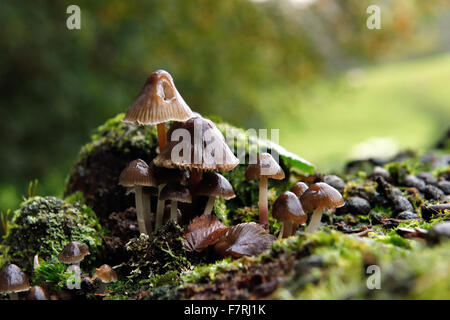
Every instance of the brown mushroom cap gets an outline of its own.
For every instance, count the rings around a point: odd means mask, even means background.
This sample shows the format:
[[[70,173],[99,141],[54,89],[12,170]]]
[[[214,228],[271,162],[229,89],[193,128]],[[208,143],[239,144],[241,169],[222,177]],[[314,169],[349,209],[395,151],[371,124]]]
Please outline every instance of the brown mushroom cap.
[[[32,286],[27,296],[27,300],[49,300],[49,298],[46,292],[42,287],[38,286]]]
[[[298,197],[299,197],[308,189],[308,185],[303,182],[298,182],[289,190],[292,192]]]
[[[58,256],[58,260],[63,263],[71,264],[74,263],[78,263],[83,260],[85,256],[90,254],[89,250],[88,249],[83,243],[77,241],[73,241],[69,243],[69,244],[65,246]]]
[[[239,159],[235,157],[226,142],[222,134],[212,121],[201,117],[195,117],[183,122],[175,122],[168,131],[167,135],[169,143],[153,161],[157,166],[169,168],[191,169],[194,168],[202,170],[210,170],[227,171],[231,170],[239,164]],[[184,129],[188,131],[191,139],[190,144],[191,155],[183,155],[184,149],[179,155],[181,159],[172,159],[172,150],[182,141],[170,141],[173,133],[178,129]],[[200,136],[196,140],[195,127],[197,127],[199,132],[196,136]],[[214,143],[214,148],[207,147]],[[197,151],[197,156],[194,155]]]
[[[121,172],[119,179],[119,184],[125,187],[142,186],[151,186],[156,187],[158,185],[153,173],[150,169],[146,162],[140,159],[138,159],[130,162],[128,166]]]
[[[220,174],[213,172],[208,172],[203,175],[202,180],[197,184],[196,189],[196,194],[198,195],[205,196],[222,198],[226,200],[232,199],[236,196],[234,192],[233,188],[227,179]]]
[[[250,164],[247,168],[245,174],[246,180],[248,181],[260,179],[261,175],[272,179],[281,180],[285,178],[284,172],[280,166],[275,160],[269,153],[260,153],[257,158],[257,164]]]
[[[26,275],[17,265],[13,264],[9,264],[2,269],[0,273],[0,292],[5,293],[22,292],[30,289],[30,284],[28,279]]]
[[[303,209],[299,199],[293,192],[288,191],[281,194],[276,200],[273,205],[272,210],[272,214],[276,219],[284,221],[291,221],[297,224],[302,224],[306,223],[307,216]]]
[[[344,201],[342,195],[336,189],[329,185],[323,182],[319,182],[310,186],[303,194],[300,198],[300,200],[304,210],[307,212],[311,212],[317,210],[325,210],[333,208],[337,208],[344,205]]]
[[[118,278],[117,274],[112,267],[106,264],[105,264],[100,267],[96,268],[96,272],[94,274],[93,279],[98,278],[104,283],[108,283],[115,282],[119,279]]]
[[[216,244],[214,248],[216,252],[222,256],[231,256],[236,257],[257,255],[270,248],[275,238],[273,235],[269,234],[267,230],[262,226],[254,222],[242,223],[227,229],[227,231]]]
[[[200,252],[209,246],[213,245],[224,235],[228,228],[219,221],[215,216],[211,215],[204,215],[194,218],[188,226],[183,236],[184,242],[185,247],[187,251],[195,251]]]
[[[181,185],[175,184],[168,184],[161,190],[160,195],[160,199],[163,200],[169,200],[187,203],[191,203],[192,201],[192,196],[190,190],[186,187]]]
[[[163,70],[157,70],[150,75],[138,96],[128,109],[123,120],[125,122],[140,125],[154,125],[170,121],[185,121],[194,116],[191,110],[179,93],[176,88],[171,75],[167,72]]]

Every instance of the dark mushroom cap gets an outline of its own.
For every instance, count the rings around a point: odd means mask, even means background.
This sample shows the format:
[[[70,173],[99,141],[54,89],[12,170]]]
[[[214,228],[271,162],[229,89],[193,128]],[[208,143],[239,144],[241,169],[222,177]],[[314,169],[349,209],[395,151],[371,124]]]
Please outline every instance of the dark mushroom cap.
[[[260,153],[257,158],[257,164],[250,164],[247,168],[245,174],[246,180],[248,181],[260,179],[261,175],[272,179],[281,180],[285,178],[284,172],[280,166],[275,160],[269,153]]]
[[[192,169],[227,171],[231,170],[239,164],[239,159],[235,157],[227,144],[223,135],[213,122],[207,119],[200,117],[195,117],[183,122],[175,122],[168,131],[167,135],[169,142],[168,144],[153,161],[157,166],[169,168]],[[180,159],[172,159],[172,151],[182,140],[171,141],[172,135],[178,129],[185,129],[189,134],[191,139],[190,144],[190,155],[183,155],[184,150],[180,150]],[[198,128],[196,131],[194,128]]]
[[[299,197],[308,189],[308,185],[303,182],[298,182],[289,190],[292,192],[298,197]]]
[[[157,70],[150,75],[141,91],[136,99],[127,110],[126,114],[123,120],[125,122],[140,125],[154,125],[170,121],[185,121],[194,116],[191,110],[177,90],[170,74],[163,70]]]
[[[69,244],[65,246],[58,256],[58,260],[63,263],[71,264],[72,263],[78,263],[83,260],[85,256],[90,254],[89,250],[88,249],[83,243],[75,241],[73,241],[69,243]]]
[[[43,287],[37,286],[32,286],[27,296],[27,300],[49,300],[49,298],[46,292]]]
[[[186,187],[181,185],[175,184],[168,184],[161,190],[160,195],[160,199],[163,200],[170,200],[187,203],[191,203],[192,201],[192,196],[190,190]]]
[[[151,186],[155,187],[158,185],[153,173],[150,169],[146,162],[140,159],[138,159],[130,162],[128,166],[121,172],[119,179],[119,184],[125,187],[142,186]]]
[[[188,226],[183,236],[184,242],[185,247],[187,251],[195,251],[200,252],[209,246],[213,245],[224,235],[228,228],[219,221],[215,216],[211,215],[204,215],[194,218]]]
[[[158,183],[158,185],[170,183],[174,183],[183,185],[187,185],[188,184],[189,176],[189,171],[185,170],[173,169],[163,167],[159,167],[157,166],[152,162],[149,166],[153,169],[154,175]]]
[[[228,200],[234,198],[235,194],[232,186],[227,179],[220,174],[213,172],[208,172],[203,175],[202,180],[197,184],[196,189],[196,194],[203,196],[209,196],[221,198]]]
[[[272,235],[260,225],[254,222],[242,223],[227,229],[227,231],[216,244],[214,248],[217,253],[222,256],[231,256],[236,257],[257,255],[270,248],[275,237]]]
[[[0,273],[0,293],[7,293],[20,292],[25,291],[30,289],[29,281],[26,275],[17,265],[13,264],[9,264],[2,269]]]
[[[100,267],[96,268],[96,272],[94,274],[93,279],[98,278],[104,283],[108,283],[115,282],[119,279],[118,278],[117,274],[112,267],[106,264],[105,264]]]
[[[284,221],[291,221],[297,224],[302,224],[306,223],[307,216],[303,209],[299,199],[293,192],[288,191],[281,194],[276,200],[273,205],[272,210],[272,214],[276,219]]]
[[[319,182],[310,186],[303,194],[300,198],[301,203],[303,208],[306,212],[311,212],[317,210],[324,210],[341,207],[344,205],[344,201],[342,195],[334,188],[327,184],[323,182]]]

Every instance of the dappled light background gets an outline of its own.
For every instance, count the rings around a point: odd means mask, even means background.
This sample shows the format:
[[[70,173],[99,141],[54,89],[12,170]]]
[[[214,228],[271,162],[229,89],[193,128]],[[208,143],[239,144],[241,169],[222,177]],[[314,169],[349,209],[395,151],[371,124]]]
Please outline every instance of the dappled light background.
[[[137,95],[149,74],[156,69],[165,69],[172,74],[178,89],[192,109],[206,116],[214,115],[232,124],[247,128],[280,128],[280,144],[286,148],[313,162],[319,171],[338,171],[346,159],[394,153],[403,148],[421,149],[431,147],[450,125],[450,6],[448,1],[315,0],[226,0],[174,0],[134,1],[110,0],[49,1],[41,0],[27,2],[4,0],[0,2],[0,73],[0,119],[0,211],[16,207],[31,180],[39,179],[38,193],[61,195],[65,178],[81,146],[87,142],[95,127],[116,114],[124,111]],[[81,30],[69,31],[66,27],[66,7],[75,3],[81,7]],[[367,7],[372,4],[380,5],[382,30],[370,30],[366,28]]]

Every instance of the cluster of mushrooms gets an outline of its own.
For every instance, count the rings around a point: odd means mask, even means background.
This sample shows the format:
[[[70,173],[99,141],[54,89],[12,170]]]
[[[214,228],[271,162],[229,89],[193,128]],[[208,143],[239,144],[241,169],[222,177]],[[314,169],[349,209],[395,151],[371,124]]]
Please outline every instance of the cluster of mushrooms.
[[[222,255],[240,256],[257,254],[269,248],[274,239],[268,232],[269,226],[267,193],[268,189],[268,179],[282,180],[286,177],[281,167],[269,153],[260,153],[257,158],[257,163],[248,165],[245,176],[247,180],[259,180],[259,223],[242,223],[236,226],[226,227],[212,214],[215,198],[230,199],[236,197],[230,182],[218,172],[230,171],[238,165],[239,161],[229,148],[223,136],[213,122],[192,111],[178,92],[170,74],[163,70],[157,70],[150,75],[138,96],[128,109],[123,121],[134,125],[157,126],[159,154],[148,164],[142,159],[133,160],[120,174],[119,183],[135,194],[137,220],[140,233],[150,234],[168,220],[179,222],[182,216],[178,203],[197,205],[200,197],[209,197],[202,214],[194,218],[183,233],[186,250],[199,252],[214,244],[215,251]],[[280,195],[273,205],[272,215],[284,223],[279,237],[287,237],[295,233],[299,225],[305,224],[307,220],[307,212],[313,212],[310,223],[305,232],[314,232],[319,228],[322,211],[344,205],[343,198],[337,190],[325,183],[317,183],[309,186],[299,181],[291,190]],[[172,157],[173,153],[179,154],[187,149],[179,149],[179,138],[172,136],[177,129],[186,129],[191,139],[188,147],[192,161],[184,161],[185,157]],[[208,152],[220,152],[221,156],[218,162],[214,154],[206,154],[210,143],[221,149]],[[157,198],[156,214],[151,212],[151,197]],[[173,121],[170,128],[166,133],[166,123]],[[194,130],[200,128],[200,140],[196,137],[199,133]],[[166,201],[170,201],[170,205],[166,206]]]
[[[58,300],[58,296],[50,294],[41,286],[31,286],[28,278],[21,268],[14,264],[7,264],[0,272],[0,293],[5,293],[9,294],[11,300],[18,300],[18,294],[21,292],[28,292],[26,300]],[[81,274],[80,263],[90,253],[87,247],[82,243],[76,241],[72,241],[65,246],[58,256],[58,260],[62,263],[69,265],[65,272],[80,276],[81,282]],[[118,280],[117,275],[113,268],[106,264],[96,269],[92,278],[88,276],[83,275],[83,279],[92,283],[97,280],[99,283],[97,290],[97,294],[104,294],[107,284]],[[34,258],[34,269],[41,266],[37,254]]]

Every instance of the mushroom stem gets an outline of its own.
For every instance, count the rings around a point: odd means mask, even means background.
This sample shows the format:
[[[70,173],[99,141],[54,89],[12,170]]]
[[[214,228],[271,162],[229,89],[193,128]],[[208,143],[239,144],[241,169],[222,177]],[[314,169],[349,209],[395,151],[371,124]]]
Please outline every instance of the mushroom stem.
[[[143,190],[142,186],[135,186],[135,195],[136,209],[139,232],[142,233],[148,234],[146,228],[146,215],[147,217],[149,216],[145,214],[145,202],[143,199]]]
[[[210,215],[214,206],[215,200],[216,197],[212,196],[210,196],[204,210],[204,215]]]
[[[18,294],[16,292],[12,292],[8,295],[10,295],[10,300],[19,300],[18,298]]]
[[[155,229],[159,228],[162,224],[163,222],[164,210],[165,204],[165,200],[161,200],[160,197],[161,190],[162,190],[165,185],[166,184],[162,184],[158,186],[158,195],[157,208],[155,224]]]
[[[322,210],[315,210],[312,215],[311,220],[305,231],[307,233],[312,233],[318,230],[321,224]]]
[[[286,238],[290,236],[292,231],[292,222],[290,221],[285,221],[284,220],[283,225],[282,232],[283,230],[282,237],[282,238]]]
[[[292,224],[291,234],[290,234],[291,236],[296,234],[296,232],[298,228],[299,224],[295,223]]]
[[[149,194],[144,194],[143,196],[143,200],[145,219],[145,227],[148,234],[151,234],[152,232],[152,214],[153,216],[151,209],[151,195]]]
[[[160,152],[166,147],[167,143],[166,127],[164,122],[162,123],[157,124],[157,128],[158,140]]]
[[[171,206],[170,217],[172,221],[177,222],[177,213],[178,205],[178,201],[172,200],[171,202]]]
[[[267,196],[268,178],[263,176],[260,177],[259,196],[259,220],[260,224],[264,226],[264,228],[268,229],[268,203]]]

